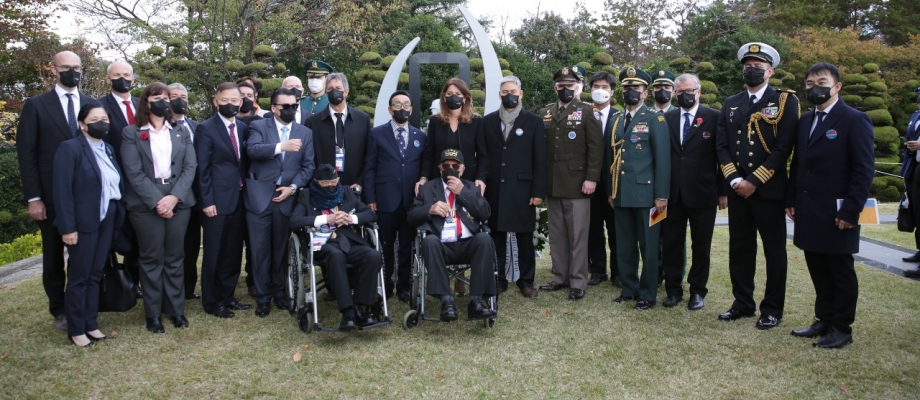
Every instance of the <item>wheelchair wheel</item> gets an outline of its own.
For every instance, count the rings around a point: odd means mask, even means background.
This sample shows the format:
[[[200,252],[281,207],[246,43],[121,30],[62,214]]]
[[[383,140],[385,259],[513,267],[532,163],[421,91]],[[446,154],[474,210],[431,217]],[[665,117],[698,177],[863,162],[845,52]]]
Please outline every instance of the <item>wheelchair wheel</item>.
[[[312,313],[309,308],[305,308],[299,313],[298,322],[299,329],[305,333],[309,334],[313,332],[314,328],[314,323]]]
[[[416,310],[411,309],[404,315],[403,320],[403,328],[408,330],[413,328],[417,326],[419,322],[419,316]]]
[[[495,316],[484,320],[484,324],[485,328],[493,328],[495,324],[496,320]]]
[[[420,262],[419,256],[412,256],[411,295],[409,303],[410,308],[415,309],[419,309],[419,302],[422,296],[421,292],[422,278],[421,268],[423,268]]]
[[[287,295],[289,306],[288,312],[293,315],[296,311],[299,305],[303,304],[303,287],[302,270],[301,247],[300,241],[296,233],[292,233],[289,239],[288,258],[288,264]]]

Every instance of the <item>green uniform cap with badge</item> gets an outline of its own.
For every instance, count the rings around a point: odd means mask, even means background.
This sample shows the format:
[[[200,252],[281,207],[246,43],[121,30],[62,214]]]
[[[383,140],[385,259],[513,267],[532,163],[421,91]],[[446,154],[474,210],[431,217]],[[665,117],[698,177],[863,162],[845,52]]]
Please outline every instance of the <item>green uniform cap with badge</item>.
[[[776,49],[764,43],[758,42],[751,42],[740,47],[737,53],[738,62],[744,63],[744,60],[748,58],[754,58],[769,63],[775,69],[780,63],[780,56]]]
[[[586,71],[583,67],[576,65],[569,65],[556,70],[553,76],[554,81],[574,80],[578,82],[583,82],[586,75]]]
[[[320,60],[308,60],[305,65],[307,70],[307,74],[318,74],[325,75],[333,72],[332,66],[325,62]]]
[[[621,86],[632,86],[641,85],[648,86],[652,80],[651,76],[639,68],[635,67],[629,67],[622,70],[619,75],[619,79],[621,82]]]
[[[666,85],[674,87],[674,80],[676,79],[676,75],[670,71],[664,70],[657,70],[652,75],[652,86]]]

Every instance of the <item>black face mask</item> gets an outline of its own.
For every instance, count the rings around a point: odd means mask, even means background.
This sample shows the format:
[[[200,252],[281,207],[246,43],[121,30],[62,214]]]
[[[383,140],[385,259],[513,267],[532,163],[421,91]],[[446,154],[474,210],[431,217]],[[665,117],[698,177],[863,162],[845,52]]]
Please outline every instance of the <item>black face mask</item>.
[[[456,110],[461,108],[463,104],[463,98],[457,95],[453,95],[446,98],[445,102],[449,110]]]
[[[284,123],[288,124],[292,122],[295,118],[296,114],[296,109],[292,108],[289,108],[285,109],[281,109],[279,113],[279,119],[281,119]]]
[[[242,103],[239,109],[239,112],[245,114],[250,113],[254,108],[254,101],[248,98],[243,98]]]
[[[330,104],[334,105],[338,105],[342,103],[345,99],[345,95],[343,91],[335,90],[337,89],[332,89],[326,93],[329,100]]]
[[[574,99],[575,91],[571,89],[561,89],[556,91],[557,93],[557,97],[562,103],[566,103],[566,104],[570,102]]]
[[[655,102],[659,104],[663,104],[670,103],[672,96],[672,92],[667,90],[661,90],[654,92],[654,96]]]
[[[806,89],[806,99],[817,106],[827,103],[831,98],[831,87],[813,86],[812,88]]]
[[[633,90],[624,89],[623,95],[625,104],[632,106],[639,104],[641,97],[641,92]]]
[[[338,188],[338,184],[334,185],[322,187],[331,194],[335,194],[337,192]]]
[[[169,103],[164,99],[160,99],[149,103],[150,112],[155,115],[159,117],[165,117],[170,107]]]
[[[504,108],[509,109],[513,109],[517,107],[519,103],[519,96],[510,93],[501,97],[502,104]]]
[[[81,80],[81,73],[72,69],[65,71],[61,71],[59,74],[59,82],[64,86],[70,88],[74,88],[78,86]]]
[[[302,98],[303,92],[302,90],[294,88],[289,89],[292,90],[294,93],[295,98],[298,102]]]
[[[97,121],[97,122],[86,124],[87,128],[87,133],[92,137],[96,139],[102,139],[109,131],[110,123],[103,121]]]
[[[392,116],[393,120],[399,124],[402,124],[407,122],[409,118],[410,114],[410,111],[408,110],[399,109],[394,111]]]
[[[685,93],[681,93],[683,94],[678,95],[677,100],[679,106],[685,109],[692,109],[696,102],[695,94]]]
[[[743,70],[743,77],[745,84],[749,87],[756,87],[762,84],[765,80],[764,76],[766,71],[764,69],[756,68],[748,68]]]
[[[132,81],[122,78],[124,77],[112,80],[111,83],[112,90],[118,93],[129,93]]]
[[[233,117],[238,114],[240,107],[236,105],[229,103],[218,105],[218,111],[223,117],[228,118]]]
[[[449,177],[453,176],[454,177],[458,177],[459,179],[459,172],[451,168],[445,168],[441,173],[442,178],[444,182],[447,182]]]
[[[187,111],[187,103],[183,99],[179,98],[174,99],[170,100],[170,107],[174,114],[181,115],[185,115]]]

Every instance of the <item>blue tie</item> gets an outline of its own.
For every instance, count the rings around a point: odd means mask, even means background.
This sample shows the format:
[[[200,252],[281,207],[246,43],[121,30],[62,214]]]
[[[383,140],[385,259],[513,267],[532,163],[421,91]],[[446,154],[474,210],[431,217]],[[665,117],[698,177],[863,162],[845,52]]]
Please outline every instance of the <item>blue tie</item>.
[[[76,119],[75,109],[73,101],[73,94],[67,92],[66,96],[68,97],[68,113],[67,117],[69,126],[71,130],[72,136],[76,137],[79,132],[79,130]]]
[[[684,125],[682,134],[682,138],[681,147],[683,148],[687,140],[688,135],[691,127],[690,115],[687,111],[684,114]]]
[[[397,129],[397,143],[400,153],[401,157],[405,157],[406,147],[406,142],[404,136],[405,129],[401,127]]]
[[[285,126],[284,126],[280,128],[282,133],[281,136],[281,142],[287,141],[288,139],[288,132],[289,128]],[[282,176],[279,176],[278,181],[277,179],[276,185],[281,185],[282,180]],[[285,157],[285,153],[283,150],[281,154],[282,156],[282,160],[283,162]]]

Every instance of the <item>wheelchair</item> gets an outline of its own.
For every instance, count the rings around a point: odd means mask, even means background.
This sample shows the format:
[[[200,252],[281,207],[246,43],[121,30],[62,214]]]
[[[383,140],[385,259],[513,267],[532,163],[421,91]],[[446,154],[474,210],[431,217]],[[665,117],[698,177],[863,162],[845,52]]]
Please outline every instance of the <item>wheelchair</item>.
[[[314,331],[333,332],[341,331],[335,325],[325,326],[319,321],[318,310],[318,292],[328,288],[326,278],[317,276],[317,266],[314,262],[314,253],[312,249],[312,239],[316,228],[308,226],[302,229],[293,231],[290,236],[288,250],[288,268],[286,293],[290,305],[289,312],[297,318],[299,329],[306,333],[310,333]],[[377,278],[377,299],[369,311],[369,315],[376,323],[358,329],[367,330],[391,325],[392,320],[389,316],[384,291],[384,273],[382,267]],[[380,247],[377,224],[363,224],[361,228],[361,236],[371,244],[374,249],[379,251]]]
[[[427,272],[421,254],[421,243],[427,234],[427,230],[419,229],[413,244],[412,269],[412,285],[410,301],[410,310],[404,315],[402,323],[404,329],[411,329],[416,327],[421,321],[442,322],[439,315],[440,311],[433,311],[432,316],[426,315],[426,295],[425,291],[427,280]],[[470,269],[470,264],[446,265],[448,272],[448,283],[458,279],[470,287],[470,279],[466,277],[466,271]],[[481,320],[486,328],[493,328],[496,322],[498,314],[498,294],[488,298],[487,305],[493,316]],[[493,274],[498,284],[498,264],[493,253]],[[489,233],[489,227],[482,225],[482,232]]]

